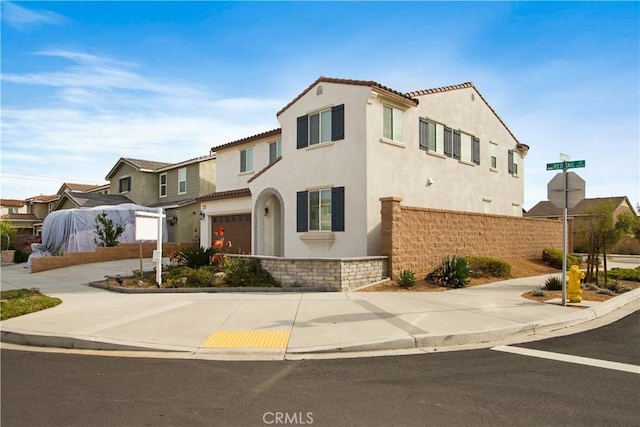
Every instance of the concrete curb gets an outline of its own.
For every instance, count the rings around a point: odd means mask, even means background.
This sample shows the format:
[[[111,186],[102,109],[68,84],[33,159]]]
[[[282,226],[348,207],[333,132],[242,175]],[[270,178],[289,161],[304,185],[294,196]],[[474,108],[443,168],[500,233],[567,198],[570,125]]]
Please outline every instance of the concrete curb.
[[[31,331],[11,330],[2,330],[0,341],[7,343],[26,346],[43,347],[49,347],[67,349],[98,350],[109,351],[150,351],[173,352],[194,352],[198,348],[185,348],[177,346],[160,346],[149,343],[130,342],[122,340],[113,340],[109,339],[85,336],[75,336],[64,334],[51,334],[43,333],[35,334]]]
[[[113,292],[129,294],[150,294],[185,293],[298,293],[321,292],[338,292],[333,289],[326,287],[231,287],[211,287],[189,288],[130,288],[108,285],[101,282],[89,282],[86,286],[107,290]]]

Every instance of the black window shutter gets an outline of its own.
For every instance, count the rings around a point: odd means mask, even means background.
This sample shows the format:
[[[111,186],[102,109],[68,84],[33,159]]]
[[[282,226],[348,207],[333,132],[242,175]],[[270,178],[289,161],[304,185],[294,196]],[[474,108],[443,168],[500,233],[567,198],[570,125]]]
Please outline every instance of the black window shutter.
[[[473,137],[472,148],[472,162],[477,165],[480,165],[480,142],[479,138],[475,137]]]
[[[444,154],[452,158],[453,150],[452,133],[452,129],[448,127],[445,127],[444,132]]]
[[[303,148],[308,146],[308,116],[305,115],[297,118],[297,149]]]
[[[332,222],[332,231],[345,231],[345,212],[344,191],[344,187],[333,187],[332,190],[332,200],[331,198],[332,208],[331,216]]]
[[[122,193],[123,191],[123,179],[120,179],[119,182],[119,193]]]
[[[454,130],[453,135],[453,156],[456,160],[461,158],[461,135],[460,131],[456,130]]]
[[[301,191],[297,193],[297,232],[308,232],[308,191]]]
[[[513,174],[514,172],[514,167],[513,156],[514,154],[512,150],[509,150],[508,153],[508,172],[509,174]]]
[[[333,107],[331,112],[332,114],[331,122],[332,128],[332,141],[344,139],[344,104]]]
[[[422,150],[429,151],[428,144],[428,122],[423,118],[419,118],[419,148]]]

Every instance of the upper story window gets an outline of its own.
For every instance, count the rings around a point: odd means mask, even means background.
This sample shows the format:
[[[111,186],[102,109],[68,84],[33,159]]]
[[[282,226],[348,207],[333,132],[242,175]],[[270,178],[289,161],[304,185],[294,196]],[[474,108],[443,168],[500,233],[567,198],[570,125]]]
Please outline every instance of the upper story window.
[[[187,169],[185,168],[181,168],[179,169],[178,170],[178,194],[185,194],[187,191]]]
[[[335,141],[344,139],[344,104],[307,115],[301,116],[297,118],[297,147],[298,149],[330,141]]]
[[[253,170],[253,147],[251,147],[240,151],[240,173],[249,172]]]
[[[124,177],[119,180],[119,193],[123,193],[131,191],[131,177]]]
[[[8,209],[8,214],[18,214],[18,208],[11,207],[9,208]]]
[[[159,176],[159,197],[166,197],[167,195],[167,175],[168,174],[164,173]]]
[[[387,105],[383,105],[383,137],[394,141],[403,142],[404,112],[401,110]]]
[[[318,231],[345,231],[345,218],[344,187],[334,187],[330,188],[297,192],[297,232]]]
[[[508,155],[508,170],[509,174],[516,176],[518,176],[519,173],[518,168],[518,163],[519,153],[513,150],[509,150]]]
[[[431,120],[420,117],[419,128],[419,139],[420,149],[434,153],[443,153],[443,126]]]
[[[272,163],[282,156],[282,142],[283,141],[279,140],[269,144],[269,163]]]
[[[492,142],[490,144],[490,167],[493,169],[497,169],[497,144],[496,144]]]

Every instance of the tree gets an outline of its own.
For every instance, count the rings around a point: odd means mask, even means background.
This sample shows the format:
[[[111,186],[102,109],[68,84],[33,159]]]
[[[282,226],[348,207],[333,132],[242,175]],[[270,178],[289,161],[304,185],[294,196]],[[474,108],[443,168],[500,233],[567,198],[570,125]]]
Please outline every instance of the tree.
[[[6,250],[11,248],[13,244],[13,238],[17,231],[13,226],[11,220],[0,220],[0,246],[2,250]]]
[[[586,212],[587,216],[581,227],[580,232],[587,247],[587,269],[586,280],[590,282],[594,281],[598,284],[599,255],[602,254],[603,259],[604,279],[605,285],[607,282],[607,261],[606,257],[608,249],[616,245],[630,230],[635,219],[632,214],[625,212],[615,216],[615,203],[611,201],[604,201],[595,205]]]
[[[107,214],[104,212],[96,217],[96,233],[99,237],[95,241],[96,245],[106,247],[114,247],[118,245],[118,238],[122,235],[125,230],[126,224],[122,222],[116,223],[107,217]]]

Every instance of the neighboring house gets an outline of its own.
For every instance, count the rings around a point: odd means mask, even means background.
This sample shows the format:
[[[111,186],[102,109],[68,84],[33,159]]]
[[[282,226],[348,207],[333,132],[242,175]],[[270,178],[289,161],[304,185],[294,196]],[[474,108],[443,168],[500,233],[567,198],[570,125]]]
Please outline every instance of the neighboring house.
[[[484,98],[471,83],[404,94],[372,81],[349,80],[320,77],[276,114],[281,128],[214,147],[218,160],[216,192],[199,198],[206,219],[202,224],[201,244],[209,245],[219,224],[227,228],[226,237],[235,243],[239,240],[235,233],[249,237],[249,243],[242,242],[243,253],[291,257],[351,257],[380,255],[380,197],[402,197],[404,205],[448,210],[522,216],[524,159],[529,147],[519,142]],[[443,224],[443,228],[454,228],[454,224]]]
[[[29,212],[27,206],[23,200],[11,199],[0,199],[0,215],[11,214],[25,214]]]
[[[29,213],[27,204],[23,200],[9,199],[0,199],[0,220],[6,220],[10,221],[12,226],[16,229],[17,236],[35,236],[35,231],[34,224],[40,220],[33,214]]]
[[[169,163],[127,158],[120,158],[105,178],[110,182],[110,194],[125,196],[134,203],[149,207],[164,207],[168,227],[169,241],[180,242],[188,242],[197,241],[200,236],[200,204],[195,201],[197,197],[213,192],[216,188],[216,156],[212,154],[176,163]]]
[[[41,236],[42,225],[43,221],[50,212],[54,211],[57,204],[60,199],[60,194],[55,194],[53,195],[42,195],[30,197],[25,200],[29,213],[35,216],[36,219],[33,223],[33,235],[37,236]]]
[[[606,203],[612,203],[614,207],[614,218],[622,213],[627,212],[637,216],[632,204],[626,196],[617,196],[615,197],[593,198],[585,198],[573,208],[567,209],[567,217],[573,219],[573,235],[574,249],[579,252],[587,251],[582,241],[581,230],[584,222],[588,216],[590,211],[599,204]],[[563,217],[563,209],[555,207],[549,200],[539,202],[524,214],[525,217],[534,218],[557,219],[561,220]],[[628,248],[627,252],[635,252],[635,254],[640,254],[640,245],[635,238],[629,238],[624,240],[612,250],[615,252],[624,251],[624,248]]]

